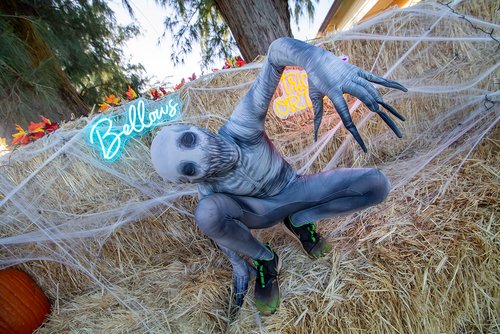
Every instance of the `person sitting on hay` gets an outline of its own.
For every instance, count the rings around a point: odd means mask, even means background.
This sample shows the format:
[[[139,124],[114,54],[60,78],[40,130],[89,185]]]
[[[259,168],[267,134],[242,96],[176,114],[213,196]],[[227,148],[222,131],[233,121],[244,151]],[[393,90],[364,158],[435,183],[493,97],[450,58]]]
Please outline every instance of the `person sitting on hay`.
[[[264,127],[267,110],[285,66],[301,66],[308,74],[309,92],[314,111],[314,130],[316,139],[322,117],[324,96],[328,96],[333,103],[343,123],[366,153],[366,147],[353,122],[342,94],[347,93],[357,97],[372,111],[378,114],[400,138],[400,131],[388,115],[380,110],[379,104],[401,120],[405,120],[394,108],[384,102],[380,94],[370,82],[407,92],[406,88],[396,82],[379,77],[344,61],[325,50],[291,38],[280,38],[272,43],[262,69],[251,88],[236,107],[229,120],[215,133],[190,125],[176,125],[166,126],[157,133],[151,145],[151,155],[154,167],[159,175],[169,181],[179,183],[198,183],[200,199],[195,213],[195,221],[202,232],[215,241],[233,266],[235,302],[240,307],[248,287],[250,271],[255,270],[241,255],[251,258],[256,268],[255,294],[255,305],[262,314],[275,313],[280,301],[278,278],[281,263],[279,257],[268,244],[263,244],[252,235],[250,229],[269,228],[282,220],[287,231],[299,241],[307,254],[314,258],[324,256],[330,249],[328,242],[317,233],[314,221],[353,212],[382,202],[389,193],[390,185],[385,175],[376,168],[350,168],[336,169],[311,175],[298,175],[277,151],[267,136]]]

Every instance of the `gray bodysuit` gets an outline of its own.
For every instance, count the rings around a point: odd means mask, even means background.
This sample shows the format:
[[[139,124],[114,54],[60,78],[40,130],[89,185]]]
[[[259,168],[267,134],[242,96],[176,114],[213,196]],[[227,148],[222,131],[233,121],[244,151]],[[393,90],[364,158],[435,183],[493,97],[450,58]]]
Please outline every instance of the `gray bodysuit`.
[[[217,134],[190,125],[176,125],[164,127],[156,136],[151,147],[152,160],[156,170],[162,177],[173,182],[195,182],[199,184],[200,200],[195,213],[195,220],[201,231],[216,242],[228,257],[234,269],[234,282],[237,299],[241,301],[247,289],[251,267],[240,255],[244,255],[254,259],[270,259],[273,255],[264,245],[251,234],[250,229],[259,229],[273,226],[289,215],[293,225],[298,226],[324,218],[345,214],[382,202],[389,193],[389,182],[383,173],[376,169],[369,168],[355,169],[338,169],[311,175],[298,175],[277,151],[265,133],[264,124],[268,107],[285,66],[294,65],[303,67],[308,73],[311,100],[315,110],[315,135],[320,125],[323,110],[322,101],[325,94],[331,99],[344,124],[365,151],[365,146],[351,119],[342,93],[348,93],[357,97],[373,111],[379,114],[397,135],[402,136],[388,115],[379,109],[379,104],[401,119],[404,119],[392,107],[383,102],[382,97],[369,81],[389,87],[407,90],[398,83],[378,77],[355,66],[344,62],[327,51],[293,39],[283,38],[272,43],[263,68],[249,91],[238,105],[230,118],[219,130]]]

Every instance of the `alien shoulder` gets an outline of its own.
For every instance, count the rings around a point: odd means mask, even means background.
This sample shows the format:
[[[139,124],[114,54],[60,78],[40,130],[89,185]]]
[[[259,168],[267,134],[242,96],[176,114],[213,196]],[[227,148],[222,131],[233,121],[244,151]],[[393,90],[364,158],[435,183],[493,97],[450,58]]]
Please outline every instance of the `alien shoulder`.
[[[266,132],[262,129],[255,127],[240,121],[231,119],[231,120],[225,123],[219,130],[219,134],[226,139],[241,147],[254,145],[260,141],[264,136]]]

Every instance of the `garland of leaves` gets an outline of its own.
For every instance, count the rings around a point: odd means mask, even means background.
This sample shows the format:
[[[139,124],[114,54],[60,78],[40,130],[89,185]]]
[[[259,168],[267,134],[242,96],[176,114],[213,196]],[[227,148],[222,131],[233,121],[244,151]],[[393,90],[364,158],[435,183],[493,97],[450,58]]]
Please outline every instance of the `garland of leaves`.
[[[53,132],[59,128],[59,124],[57,122],[53,122],[44,116],[40,115],[42,122],[35,123],[32,120],[25,131],[20,125],[16,124],[16,129],[18,132],[12,135],[13,138],[10,146],[26,145],[35,141]],[[106,95],[104,101],[98,104],[99,107],[98,112],[104,112],[110,108],[118,106],[124,102],[120,101],[131,101],[139,97],[135,90],[129,85],[127,91],[124,93],[125,97],[121,97],[114,94]],[[186,84],[186,80],[184,77],[178,84],[174,86],[173,90],[168,90],[164,87],[150,88],[148,92],[149,94],[148,99],[156,100],[182,88]],[[222,69],[236,68],[244,66],[247,64],[240,56],[226,59]],[[10,149],[5,138],[0,138],[0,155],[9,151]],[[190,81],[194,81],[198,78],[194,72],[190,77],[186,78]],[[213,72],[219,71],[219,69],[212,69]]]

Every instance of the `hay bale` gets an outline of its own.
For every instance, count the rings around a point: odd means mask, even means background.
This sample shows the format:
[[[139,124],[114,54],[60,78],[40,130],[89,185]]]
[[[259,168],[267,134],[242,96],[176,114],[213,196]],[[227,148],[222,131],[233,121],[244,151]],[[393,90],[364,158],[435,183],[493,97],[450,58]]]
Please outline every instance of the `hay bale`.
[[[494,1],[456,2],[446,5],[432,3],[397,11],[388,11],[352,29],[315,42],[334,52],[348,54],[352,63],[399,81],[411,89],[408,94],[383,90],[385,100],[408,118],[402,126],[405,137],[397,141],[384,125],[354,99],[347,97],[371,154],[363,155],[341,126],[333,108],[327,108],[317,144],[313,141],[311,112],[282,121],[269,112],[266,125],[269,135],[277,147],[300,172],[307,173],[339,166],[378,166],[390,177],[394,190],[382,205],[348,216],[322,221],[318,227],[335,247],[328,257],[311,262],[278,226],[254,233],[261,241],[271,241],[284,261],[281,277],[282,304],[276,315],[259,318],[250,291],[238,316],[230,314],[231,268],[220,252],[196,227],[191,216],[196,204],[196,188],[189,185],[180,186],[164,183],[154,172],[149,157],[149,147],[153,133],[129,142],[122,158],[112,164],[104,163],[86,141],[85,133],[92,116],[65,123],[59,131],[0,159],[1,266],[18,265],[32,274],[52,301],[53,311],[40,333],[68,332],[243,333],[324,333],[465,333],[474,332],[493,333],[498,331],[498,218],[498,95],[493,78],[498,75],[498,34]],[[259,71],[258,63],[242,69],[215,73],[186,85],[181,92],[184,121],[215,130],[226,120]]]

